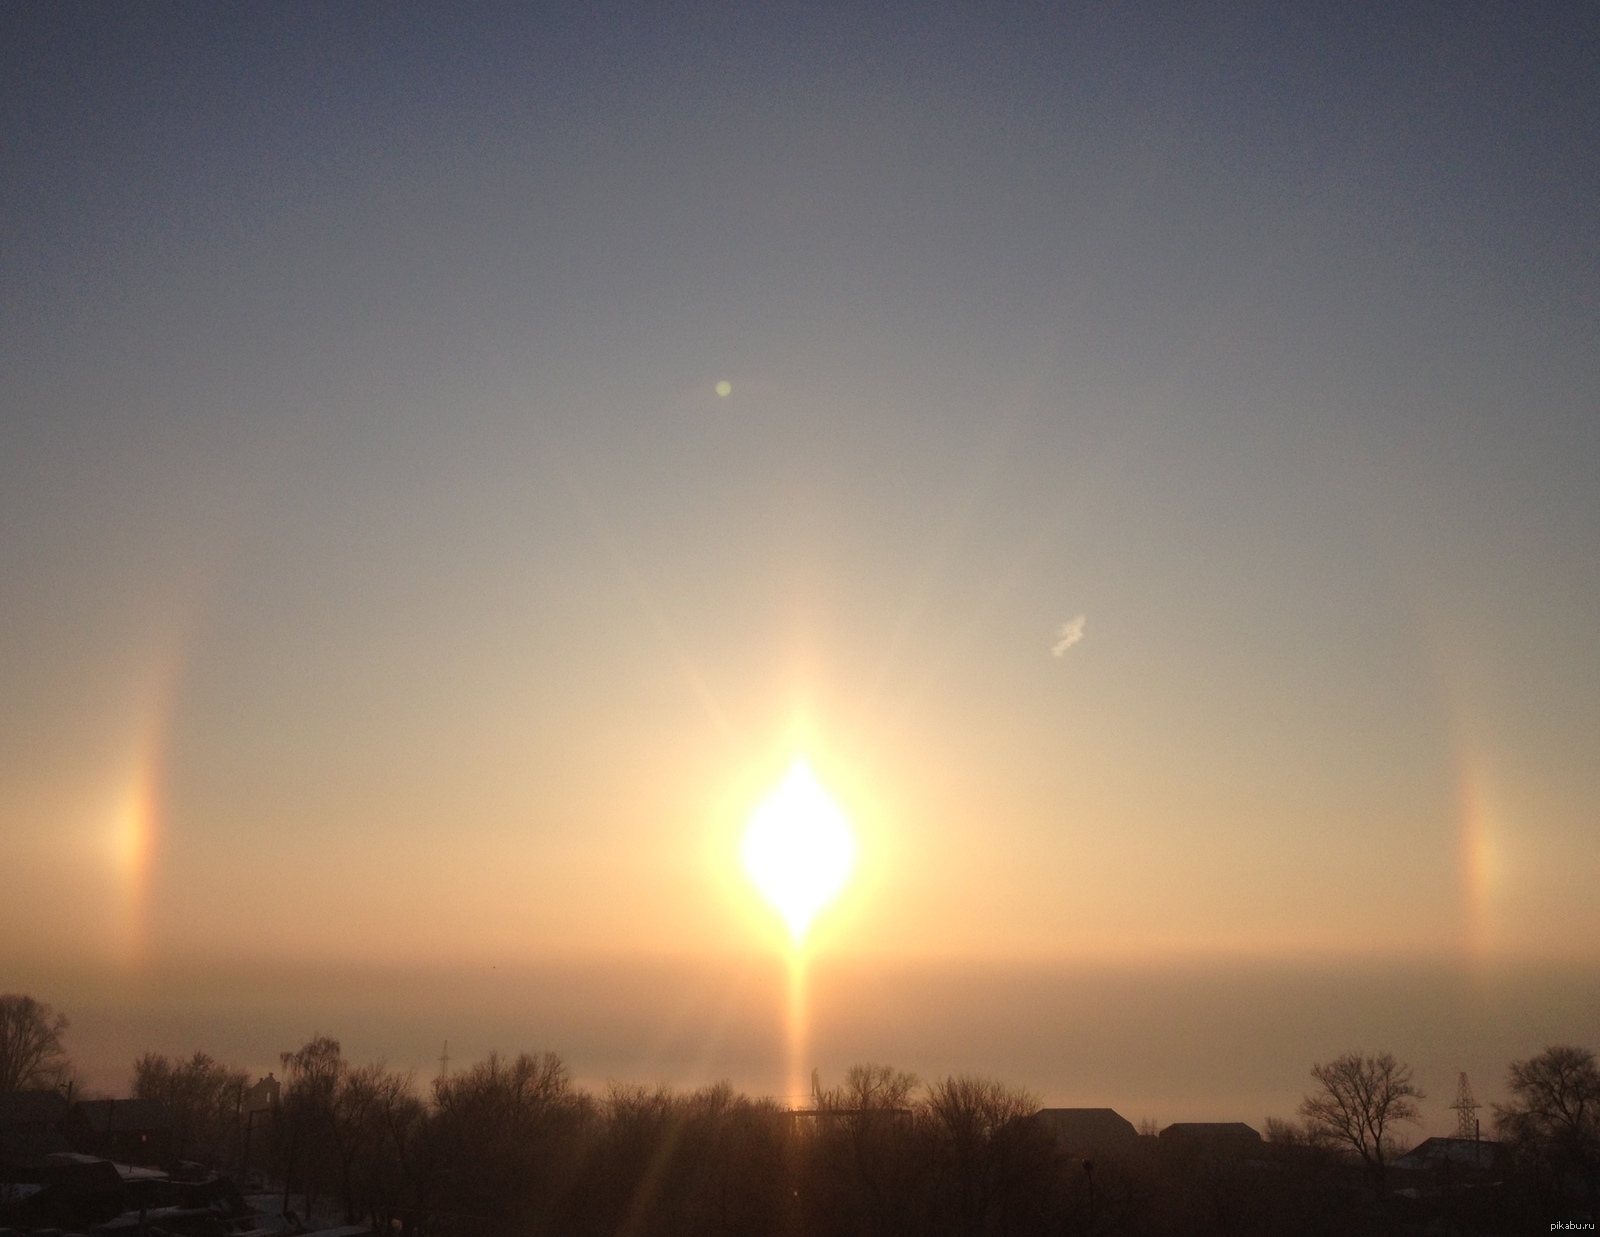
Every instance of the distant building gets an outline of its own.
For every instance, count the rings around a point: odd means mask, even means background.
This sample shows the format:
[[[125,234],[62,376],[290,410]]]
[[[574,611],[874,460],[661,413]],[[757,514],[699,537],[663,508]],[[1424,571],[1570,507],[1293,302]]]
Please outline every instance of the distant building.
[[[0,1095],[0,1163],[19,1166],[41,1162],[50,1154],[68,1151],[70,1147],[62,1131],[62,1124],[69,1110],[68,1101],[56,1090],[26,1090]]]
[[[85,1232],[124,1211],[124,1183],[117,1169],[107,1160],[71,1152],[50,1154],[42,1163],[28,1169],[28,1182],[10,1185],[4,1211],[4,1224],[13,1229],[41,1231],[62,1230]]]
[[[244,1091],[242,1099],[242,1110],[246,1112],[268,1111],[277,1107],[280,1101],[281,1087],[271,1072]]]
[[[1497,1141],[1448,1137],[1430,1137],[1394,1161],[1393,1167],[1405,1171],[1438,1171],[1450,1168],[1489,1169],[1495,1167],[1502,1145]]]
[[[73,1104],[63,1124],[64,1131],[76,1151],[130,1165],[153,1166],[164,1164],[171,1158],[172,1122],[168,1111],[160,1101],[151,1099],[122,1099],[118,1100],[83,1100]]]
[[[1243,1157],[1259,1154],[1263,1145],[1259,1132],[1243,1122],[1185,1122],[1171,1124],[1160,1131],[1159,1138],[1162,1147],[1180,1153],[1222,1158]]]
[[[1061,1146],[1073,1152],[1109,1150],[1135,1145],[1139,1137],[1134,1125],[1111,1108],[1046,1108],[1038,1111],[1034,1119],[1053,1133]]]

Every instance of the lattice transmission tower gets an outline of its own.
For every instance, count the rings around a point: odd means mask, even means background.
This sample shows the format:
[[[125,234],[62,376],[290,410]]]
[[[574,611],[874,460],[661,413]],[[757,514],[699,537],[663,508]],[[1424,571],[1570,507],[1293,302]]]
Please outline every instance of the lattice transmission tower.
[[[1462,1072],[1459,1076],[1457,1099],[1451,1107],[1458,1115],[1456,1137],[1463,1139],[1474,1139],[1478,1138],[1479,1128],[1476,1113],[1480,1106],[1475,1100],[1466,1072]]]

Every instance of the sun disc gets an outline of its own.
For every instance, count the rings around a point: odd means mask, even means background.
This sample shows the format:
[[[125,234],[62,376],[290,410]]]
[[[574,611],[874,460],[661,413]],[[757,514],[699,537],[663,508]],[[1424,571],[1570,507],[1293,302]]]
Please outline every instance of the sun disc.
[[[785,920],[795,943],[800,944],[818,912],[838,895],[848,878],[855,858],[855,840],[845,814],[827,794],[804,759],[797,759],[781,783],[753,812],[743,845],[744,866],[752,881]]]

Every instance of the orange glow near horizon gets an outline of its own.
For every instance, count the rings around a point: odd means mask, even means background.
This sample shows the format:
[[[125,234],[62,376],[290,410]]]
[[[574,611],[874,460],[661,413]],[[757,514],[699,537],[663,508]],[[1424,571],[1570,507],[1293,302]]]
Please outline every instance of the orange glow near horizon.
[[[787,1068],[785,1076],[786,1086],[786,1101],[790,1107],[799,1108],[805,1107],[808,1094],[805,1063],[808,1055],[807,1032],[808,1027],[805,974],[805,957],[801,948],[792,949],[789,961],[789,981],[786,1032]]]
[[[1459,775],[1458,798],[1460,875],[1465,916],[1464,943],[1468,956],[1481,963],[1493,948],[1492,904],[1494,869],[1494,846],[1491,828],[1491,800],[1483,770],[1476,764],[1464,763]]]
[[[175,635],[163,655],[153,660],[138,700],[138,727],[110,809],[104,843],[120,904],[112,950],[125,964],[139,961],[151,947],[151,903],[162,838],[167,740],[184,641]]]
[[[122,920],[120,932],[120,951],[126,959],[136,958],[145,946],[147,906],[156,826],[156,810],[154,778],[149,767],[141,767],[130,779],[114,810],[108,838],[112,861],[122,892]]]

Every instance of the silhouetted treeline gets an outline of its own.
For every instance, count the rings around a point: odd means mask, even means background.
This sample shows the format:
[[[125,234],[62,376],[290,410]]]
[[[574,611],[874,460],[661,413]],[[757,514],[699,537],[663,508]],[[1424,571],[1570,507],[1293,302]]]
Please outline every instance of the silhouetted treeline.
[[[1508,1139],[1495,1160],[1396,1174],[1393,1139],[1386,1137],[1383,1171],[1315,1125],[1271,1122],[1268,1140],[1245,1152],[1141,1136],[1121,1147],[1070,1148],[1038,1117],[1035,1097],[992,1080],[959,1075],[928,1084],[886,1066],[860,1066],[801,1113],[738,1094],[725,1084],[687,1093],[615,1085],[601,1096],[578,1089],[556,1055],[494,1057],[422,1089],[409,1074],[345,1062],[336,1040],[318,1038],[284,1058],[284,1088],[261,1164],[284,1191],[323,1213],[412,1237],[494,1237],[791,1234],[795,1237],[998,1237],[1026,1235],[1500,1233],[1593,1215],[1600,1151],[1600,1076],[1584,1049],[1555,1049],[1513,1067],[1513,1102],[1495,1118]],[[1409,1072],[1386,1055],[1348,1055],[1312,1076],[1323,1083],[1365,1068],[1390,1081],[1391,1119],[1408,1112]],[[1326,1092],[1308,1095],[1307,1113],[1326,1109]]]
[[[726,1083],[687,1094],[618,1085],[599,1098],[576,1089],[558,1057],[491,1058],[433,1085],[429,1104],[421,1103],[408,1075],[343,1063],[336,1040],[318,1039],[285,1058],[286,1084],[275,1132],[273,1169],[288,1193],[337,1202],[346,1220],[433,1234],[574,1234],[972,1234],[1061,1231],[1061,1208],[1072,1192],[1055,1188],[1061,1165],[1051,1135],[1028,1119],[1038,1106],[1031,1096],[991,1081],[957,1076],[920,1090],[914,1078],[880,1066],[854,1069],[843,1087],[819,1093],[815,1109],[801,1114],[737,1094]]]
[[[246,1071],[227,1068],[199,1050],[188,1061],[174,1061],[156,1053],[147,1053],[134,1063],[133,1097],[160,1101],[172,1118],[169,1154],[176,1161],[205,1162],[207,1167],[226,1170],[238,1162],[244,1151],[241,1123],[242,1097],[250,1082]]]
[[[1313,1068],[1300,1122],[1269,1120],[1265,1142],[1244,1126],[1171,1126],[1158,1137],[1125,1126],[1120,1142],[1072,1146],[1069,1121],[1053,1123],[1028,1093],[989,1079],[958,1075],[928,1083],[884,1065],[858,1066],[799,1113],[718,1085],[689,1093],[617,1085],[598,1095],[577,1087],[556,1055],[495,1056],[424,1086],[410,1073],[346,1060],[338,1040],[320,1036],[281,1057],[283,1076],[256,1082],[202,1053],[176,1060],[148,1053],[134,1064],[135,1098],[158,1101],[170,1120],[165,1165],[187,1161],[280,1197],[302,1226],[357,1223],[400,1237],[566,1237],[771,1234],[783,1237],[1001,1237],[1029,1235],[1476,1234],[1549,1231],[1552,1224],[1591,1222],[1600,1210],[1600,1069],[1589,1049],[1559,1045],[1509,1067],[1507,1104],[1493,1106],[1493,1140],[1430,1139],[1404,1157],[1398,1127],[1417,1121],[1423,1096],[1407,1066],[1387,1053],[1349,1053]],[[65,1077],[53,1010],[11,1001],[39,1033],[22,1042],[41,1065]],[[65,1113],[69,1103],[50,1091],[16,1088],[10,1098],[49,1097]],[[29,1182],[27,1160],[14,1158],[2,1181]],[[71,1104],[74,1113],[108,1101]]]

